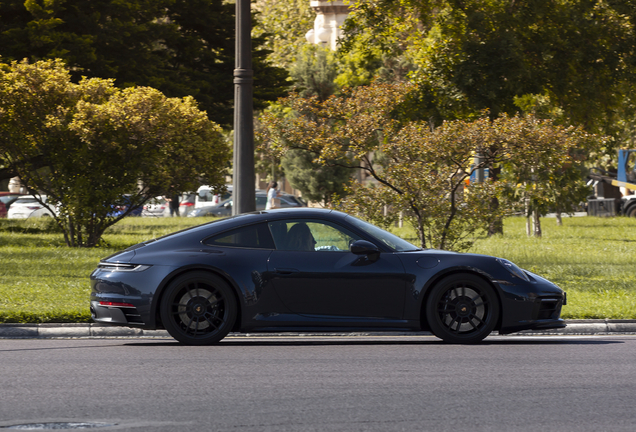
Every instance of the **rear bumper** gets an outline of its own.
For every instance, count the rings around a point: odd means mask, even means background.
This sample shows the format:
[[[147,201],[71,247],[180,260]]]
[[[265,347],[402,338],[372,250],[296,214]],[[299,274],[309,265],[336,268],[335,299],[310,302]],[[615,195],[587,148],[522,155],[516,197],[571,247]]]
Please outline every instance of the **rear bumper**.
[[[91,301],[90,306],[91,317],[95,322],[103,324],[118,325],[136,327],[144,327],[145,325],[136,307],[130,306],[107,306],[101,305],[99,301]]]

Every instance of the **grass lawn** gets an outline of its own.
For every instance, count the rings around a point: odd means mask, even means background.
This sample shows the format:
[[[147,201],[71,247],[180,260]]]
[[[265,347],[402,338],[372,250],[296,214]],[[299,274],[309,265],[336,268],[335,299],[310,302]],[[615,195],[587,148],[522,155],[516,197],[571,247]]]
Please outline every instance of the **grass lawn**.
[[[558,284],[568,292],[568,305],[563,308],[563,317],[567,319],[601,318],[624,319],[636,319],[636,276],[633,271],[636,260],[636,219],[583,217],[579,218],[564,218],[564,225],[558,228],[554,219],[543,218],[543,239],[527,238],[525,234],[525,221],[521,218],[510,218],[505,221],[504,236],[478,239],[471,252],[503,257]],[[72,249],[66,247],[61,234],[51,232],[50,223],[45,220],[23,221],[0,219],[0,322],[90,322],[88,303],[90,291],[88,277],[100,259],[133,244],[207,221],[200,218],[127,218],[108,230],[104,238],[108,246],[94,249]],[[406,229],[395,230],[399,235],[412,239],[413,231]]]
[[[563,219],[563,226],[557,226],[554,218],[542,218],[543,238],[528,238],[525,233],[525,220],[521,218],[510,218],[505,221],[504,236],[480,239],[474,246],[471,252],[500,256],[509,259],[522,267],[554,282],[567,292],[568,304],[563,308],[562,317],[566,319],[586,319],[599,318],[622,319],[636,319],[636,218],[619,217],[615,218],[577,217]]]

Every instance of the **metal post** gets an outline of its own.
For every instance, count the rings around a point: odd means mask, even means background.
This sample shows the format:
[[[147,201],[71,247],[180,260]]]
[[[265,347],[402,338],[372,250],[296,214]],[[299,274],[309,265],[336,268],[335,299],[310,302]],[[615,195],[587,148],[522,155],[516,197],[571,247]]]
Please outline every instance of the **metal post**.
[[[251,44],[251,15],[250,0],[236,0],[236,46],[234,78],[235,93],[234,102],[234,144],[233,177],[233,203],[232,214],[239,214],[255,210],[254,142],[253,119],[253,78]]]
[[[483,183],[485,179],[485,172],[484,167],[480,167],[476,169],[475,174],[475,182],[478,183]],[[484,161],[483,156],[479,153],[477,153],[474,158],[474,162],[476,166],[477,166],[481,165]]]

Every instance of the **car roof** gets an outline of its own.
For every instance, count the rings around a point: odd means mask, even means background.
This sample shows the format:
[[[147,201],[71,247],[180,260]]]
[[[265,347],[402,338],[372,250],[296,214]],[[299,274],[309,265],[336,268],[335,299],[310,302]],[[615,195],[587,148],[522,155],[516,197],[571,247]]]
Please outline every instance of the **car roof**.
[[[324,208],[302,207],[292,207],[288,208],[282,208],[256,211],[228,217],[221,220],[210,222],[211,223],[217,223],[225,220],[228,226],[235,226],[246,225],[263,221],[276,220],[294,217],[306,218],[319,217],[323,217],[329,215],[337,219],[346,217],[346,214],[335,210]]]
[[[198,238],[203,231],[207,231],[205,235],[211,235],[225,231],[237,227],[262,222],[272,221],[291,218],[301,218],[305,219],[329,217],[329,219],[334,220],[343,219],[347,214],[334,210],[322,208],[298,207],[267,210],[263,210],[231,216],[216,220],[192,227],[155,239],[144,242],[149,245],[156,242],[159,243],[165,241],[177,241],[181,238],[193,237]],[[137,247],[137,245],[127,249],[128,250]]]

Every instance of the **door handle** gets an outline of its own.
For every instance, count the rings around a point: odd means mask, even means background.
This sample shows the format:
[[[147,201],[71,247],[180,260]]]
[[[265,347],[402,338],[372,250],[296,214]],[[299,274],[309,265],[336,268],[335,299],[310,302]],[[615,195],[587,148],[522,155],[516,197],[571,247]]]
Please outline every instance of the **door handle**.
[[[297,269],[293,268],[275,268],[275,272],[278,274],[286,275],[296,273],[300,272]]]

